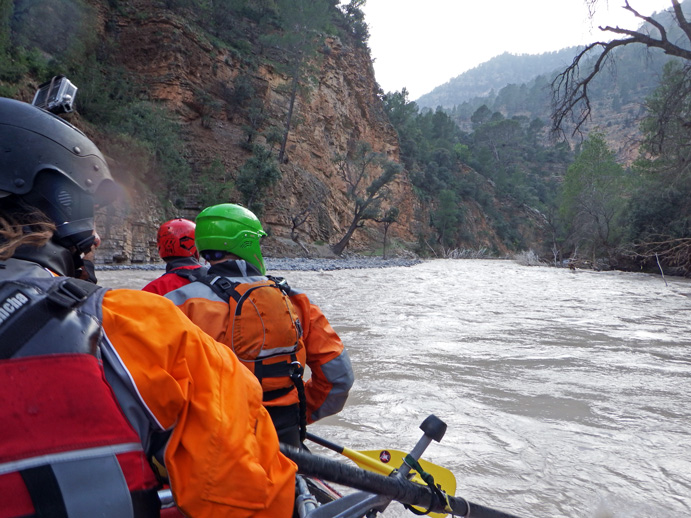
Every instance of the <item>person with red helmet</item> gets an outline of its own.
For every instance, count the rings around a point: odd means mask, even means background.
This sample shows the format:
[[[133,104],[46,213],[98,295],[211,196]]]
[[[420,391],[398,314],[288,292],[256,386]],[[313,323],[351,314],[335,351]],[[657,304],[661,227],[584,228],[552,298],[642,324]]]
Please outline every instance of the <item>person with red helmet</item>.
[[[187,284],[197,277],[206,273],[206,268],[199,263],[199,254],[195,245],[195,223],[189,220],[181,218],[177,218],[165,222],[159,228],[157,235],[157,244],[159,256],[166,262],[166,273],[144,286],[141,290],[163,295]]]

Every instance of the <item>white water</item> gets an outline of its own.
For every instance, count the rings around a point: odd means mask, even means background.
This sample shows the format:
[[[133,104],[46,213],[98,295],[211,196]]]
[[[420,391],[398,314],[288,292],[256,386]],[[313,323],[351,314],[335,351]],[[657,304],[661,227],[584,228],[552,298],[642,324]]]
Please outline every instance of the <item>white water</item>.
[[[691,282],[632,273],[577,271],[544,267],[524,267],[510,261],[438,260],[408,268],[272,273],[285,276],[292,286],[304,290],[321,307],[346,344],[355,368],[356,383],[344,412],[311,427],[312,432],[354,449],[392,448],[409,451],[421,436],[419,424],[432,413],[449,425],[443,441],[431,445],[424,458],[450,469],[457,476],[457,496],[524,517],[567,517],[629,518],[688,516],[691,512]],[[100,284],[138,288],[161,272],[100,272]],[[413,516],[398,506],[392,506],[387,516]]]

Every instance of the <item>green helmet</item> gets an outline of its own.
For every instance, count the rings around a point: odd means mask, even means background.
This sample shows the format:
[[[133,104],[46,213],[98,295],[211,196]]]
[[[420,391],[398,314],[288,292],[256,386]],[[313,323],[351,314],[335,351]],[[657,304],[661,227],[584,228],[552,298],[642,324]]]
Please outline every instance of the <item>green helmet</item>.
[[[206,251],[222,251],[234,254],[257,267],[264,275],[266,270],[260,247],[260,239],[267,234],[263,230],[260,222],[254,213],[244,207],[234,204],[222,204],[205,208],[196,218],[195,240],[197,248],[202,254]]]

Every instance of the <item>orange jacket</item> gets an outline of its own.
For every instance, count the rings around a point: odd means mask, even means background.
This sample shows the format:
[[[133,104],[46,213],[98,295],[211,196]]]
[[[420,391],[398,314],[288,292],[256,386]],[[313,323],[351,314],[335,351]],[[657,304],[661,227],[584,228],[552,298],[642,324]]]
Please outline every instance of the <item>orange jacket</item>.
[[[311,423],[324,417],[335,414],[343,408],[354,379],[351,363],[342,342],[320,309],[310,301],[306,295],[292,289],[289,296],[299,318],[303,331],[304,352],[300,351],[298,358],[305,361],[311,372],[311,377],[305,383],[305,391],[307,403],[307,422]],[[228,303],[218,297],[211,288],[200,282],[194,282],[166,294],[166,297],[173,301],[187,316],[207,333],[216,339],[223,342],[224,338],[232,336],[232,332],[228,332],[232,323]],[[231,260],[211,267],[209,275],[222,275],[236,282],[250,282],[265,279],[252,265],[240,260],[235,261]],[[264,403],[268,406],[286,406],[298,402],[297,390],[293,389],[290,393],[273,400]]]
[[[106,293],[103,302],[103,326],[106,336],[138,390],[138,394],[151,417],[163,429],[172,430],[165,452],[165,462],[176,503],[185,514],[192,517],[246,517],[267,518],[292,516],[296,466],[279,452],[277,436],[267,411],[263,406],[261,389],[255,377],[244,368],[228,348],[216,342],[188,320],[171,302],[160,296],[135,290],[113,290]]]

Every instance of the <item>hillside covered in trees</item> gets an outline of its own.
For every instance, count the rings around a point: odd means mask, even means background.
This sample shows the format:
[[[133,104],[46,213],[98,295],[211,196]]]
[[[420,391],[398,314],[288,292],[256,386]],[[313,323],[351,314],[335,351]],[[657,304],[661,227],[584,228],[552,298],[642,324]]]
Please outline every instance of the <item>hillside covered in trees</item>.
[[[430,109],[409,100],[406,92],[383,92],[376,83],[367,44],[368,31],[359,0],[340,5],[334,0],[226,0],[210,3],[194,0],[19,0],[0,2],[0,94],[30,101],[37,85],[55,75],[66,74],[79,88],[76,112],[65,116],[93,136],[108,155],[114,173],[129,192],[124,202],[101,215],[105,233],[103,256],[108,261],[146,262],[156,259],[154,241],[157,224],[171,216],[193,217],[206,205],[229,201],[242,203],[257,211],[270,235],[266,247],[275,255],[356,252],[381,255],[389,239],[389,250],[439,257],[479,254],[500,256],[530,250],[556,265],[567,259],[623,268],[657,267],[651,256],[685,274],[684,262],[652,244],[688,238],[685,156],[685,96],[671,106],[663,92],[685,90],[686,63],[643,45],[622,46],[613,52],[616,74],[601,71],[589,85],[591,112],[582,136],[553,140],[550,127],[554,77],[582,48],[536,56],[500,56],[471,72],[460,95],[460,104]],[[661,21],[678,42],[687,34],[676,18],[667,13]],[[55,22],[49,35],[37,29],[48,13]],[[583,56],[582,72],[596,65],[596,57]],[[503,86],[500,71],[516,79]],[[677,123],[661,125],[661,118]]]
[[[449,240],[449,228],[463,228],[463,210],[469,197],[476,201],[483,199],[469,189],[467,180],[449,179],[444,164],[448,155],[437,149],[431,154],[425,143],[440,142],[439,135],[452,135],[453,144],[444,146],[447,151],[453,149],[460,161],[492,183],[499,195],[537,211],[543,218],[550,237],[542,242],[538,252],[546,259],[549,244],[555,263],[568,256],[574,264],[605,267],[657,269],[663,266],[677,274],[690,272],[688,214],[688,174],[683,162],[686,117],[689,28],[684,15],[689,4],[672,3],[675,11],[664,12],[649,20],[641,16],[640,37],[627,33],[622,44],[613,44],[608,60],[603,63],[595,51],[572,49],[579,57],[578,77],[590,77],[587,87],[588,119],[564,119],[558,136],[549,131],[560,73],[577,68],[561,67],[522,84],[512,83],[481,96],[470,98],[479,69],[513,72],[509,62],[520,63],[526,58],[503,55],[433,91],[447,99],[468,99],[452,107],[422,108],[406,99],[405,94],[390,94],[388,105],[396,108],[391,117],[399,132],[403,159],[419,189],[439,202],[436,219],[437,230]],[[526,236],[519,223],[513,218],[507,226],[499,225],[503,235]],[[544,59],[544,71],[552,65],[550,54],[535,57],[534,65]],[[447,115],[455,124],[456,135],[444,122]],[[420,103],[430,102],[431,94],[420,99]],[[454,91],[454,86],[466,84],[468,88]],[[678,151],[673,151],[670,142],[674,141]],[[499,73],[487,78],[489,84]],[[680,48],[671,50],[672,42]]]
[[[415,101],[421,109],[428,108],[433,110],[439,107],[449,109],[477,99],[488,99],[494,97],[501,90],[508,85],[530,85],[538,76],[549,76],[558,70],[564,69],[572,60],[577,51],[577,47],[572,47],[561,50],[534,55],[527,54],[517,55],[506,52],[489,60],[435,88],[430,92],[419,97]]]

